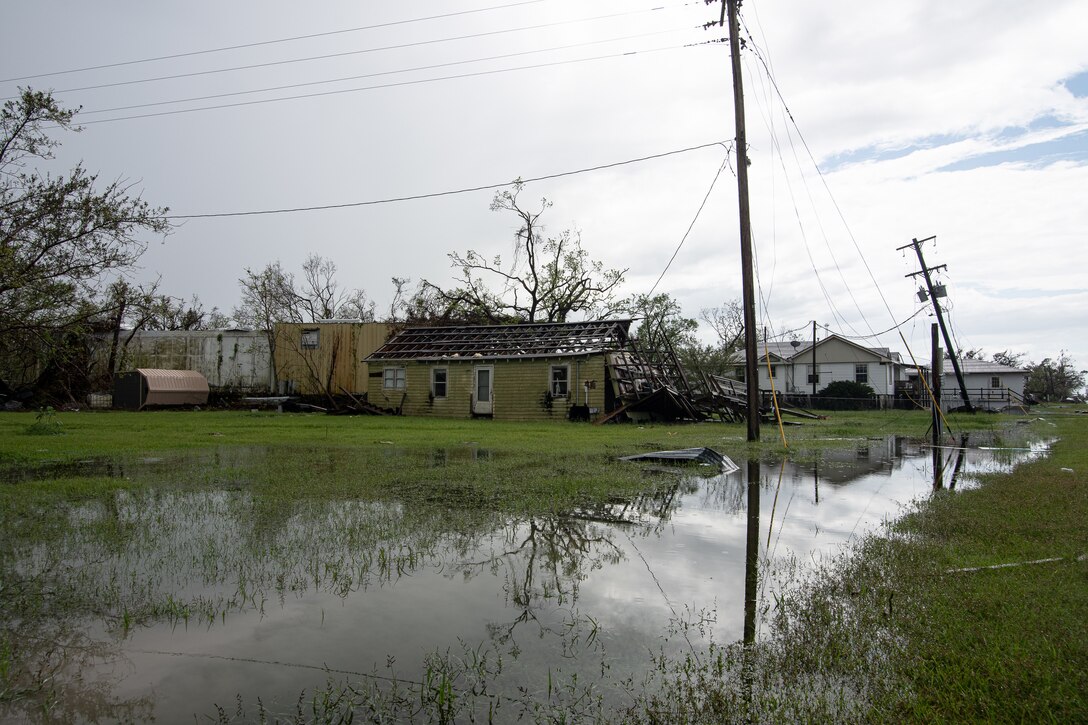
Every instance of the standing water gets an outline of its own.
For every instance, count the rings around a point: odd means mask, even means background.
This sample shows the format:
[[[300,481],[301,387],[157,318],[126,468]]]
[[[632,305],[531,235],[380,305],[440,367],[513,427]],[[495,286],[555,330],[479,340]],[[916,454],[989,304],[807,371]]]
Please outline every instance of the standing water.
[[[1020,449],[955,446],[934,451],[908,439],[889,437],[825,451],[809,463],[765,459],[725,473],[696,466],[655,470],[652,494],[547,516],[512,516],[456,508],[437,495],[430,504],[319,498],[275,505],[248,488],[244,479],[221,485],[133,488],[109,499],[71,508],[69,531],[24,542],[6,552],[3,575],[7,582],[48,581],[62,606],[19,621],[5,621],[5,637],[16,636],[49,670],[49,686],[0,698],[0,719],[131,720],[254,719],[260,707],[272,716],[289,717],[319,693],[381,710],[426,692],[436,701],[458,690],[478,719],[515,720],[526,703],[561,702],[572,708],[592,696],[607,705],[623,702],[626,677],[636,682],[657,650],[698,646],[706,630],[688,627],[680,643],[666,636],[682,622],[711,622],[718,642],[759,635],[751,600],[769,595],[765,586],[752,590],[754,567],[748,566],[748,629],[745,633],[746,558],[761,565],[789,556],[803,562],[830,556],[937,488],[963,488],[975,473],[1002,470],[1045,452],[1046,443]],[[153,461],[157,475],[206,476],[276,455],[269,449],[219,450],[212,459]],[[141,462],[100,465],[139,480]],[[451,453],[438,451],[434,465],[445,465]],[[642,476],[641,464],[617,462]]]

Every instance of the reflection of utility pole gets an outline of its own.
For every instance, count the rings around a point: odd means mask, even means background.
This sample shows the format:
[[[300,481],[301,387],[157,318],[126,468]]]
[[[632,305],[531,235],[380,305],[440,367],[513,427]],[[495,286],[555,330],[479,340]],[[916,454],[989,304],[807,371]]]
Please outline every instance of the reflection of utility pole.
[[[957,457],[954,466],[949,486],[949,490],[954,490],[962,469],[963,464],[966,457],[966,450],[969,434],[964,433],[961,437],[957,451]]]
[[[959,364],[956,353],[951,341],[943,315],[943,312],[939,304],[930,273],[932,271],[946,268],[946,265],[939,265],[931,268],[927,267],[921,249],[921,244],[935,239],[935,235],[922,240],[913,239],[911,243],[897,248],[897,251],[912,247],[916,252],[921,268],[919,272],[909,273],[907,277],[923,276],[945,343],[947,352],[951,360],[956,375],[965,409],[969,412],[976,412],[970,400]]]
[[[747,532],[745,567],[745,595],[743,641],[746,645],[755,641],[757,595],[758,583],[759,521],[760,496],[759,485],[760,472],[758,459],[749,459],[747,466],[748,487],[747,492]]]

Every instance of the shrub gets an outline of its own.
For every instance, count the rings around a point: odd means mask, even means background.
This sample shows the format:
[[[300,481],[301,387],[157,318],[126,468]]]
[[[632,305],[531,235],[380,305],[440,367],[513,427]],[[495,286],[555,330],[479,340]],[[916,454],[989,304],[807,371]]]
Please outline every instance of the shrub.
[[[61,435],[63,432],[59,419],[57,419],[54,408],[50,406],[48,407],[40,408],[34,423],[26,427],[25,433],[29,435]]]
[[[827,385],[814,399],[813,403],[815,407],[832,410],[863,410],[872,408],[875,392],[869,385],[852,381],[836,381]]]

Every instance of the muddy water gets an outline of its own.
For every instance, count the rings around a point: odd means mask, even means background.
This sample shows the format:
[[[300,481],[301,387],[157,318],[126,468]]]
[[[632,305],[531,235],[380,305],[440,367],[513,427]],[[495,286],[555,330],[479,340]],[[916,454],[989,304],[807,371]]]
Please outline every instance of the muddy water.
[[[99,605],[39,632],[43,648],[63,640],[83,649],[58,670],[62,682],[52,719],[192,721],[193,715],[216,717],[216,705],[232,713],[239,695],[246,704],[261,700],[273,713],[290,714],[300,693],[332,683],[421,679],[436,652],[468,660],[471,652],[502,660],[501,672],[490,672],[490,691],[516,694],[519,687],[544,698],[551,683],[574,674],[595,684],[606,702],[623,702],[621,679],[648,666],[649,652],[685,646],[666,634],[677,621],[712,620],[715,640],[738,640],[744,625],[745,554],[749,519],[756,522],[759,561],[791,556],[803,561],[831,555],[936,488],[969,487],[972,473],[1002,469],[1045,452],[1046,443],[1022,448],[949,447],[936,452],[901,438],[857,441],[805,465],[770,460],[757,463],[759,517],[748,517],[749,468],[721,475],[698,467],[665,471],[655,494],[554,516],[513,518],[447,510],[409,510],[397,503],[312,500],[275,512],[243,486],[121,494],[106,508],[96,504],[72,511],[73,520],[118,522],[129,534],[106,552],[94,540],[68,536],[55,556],[33,549],[13,566],[26,575],[39,566],[66,567],[72,589],[90,591]],[[464,455],[487,460],[487,452],[435,452],[434,466]],[[228,457],[200,464],[211,468],[238,465]],[[127,476],[143,465],[162,467],[161,460],[119,468]],[[688,632],[686,642],[703,636],[698,629]],[[20,718],[17,708],[0,716]]]

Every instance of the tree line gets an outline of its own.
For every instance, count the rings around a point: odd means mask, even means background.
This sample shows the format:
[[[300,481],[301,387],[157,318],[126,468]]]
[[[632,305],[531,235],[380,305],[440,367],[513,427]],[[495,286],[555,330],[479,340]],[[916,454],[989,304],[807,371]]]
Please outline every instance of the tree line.
[[[1055,357],[1047,357],[1038,362],[1025,362],[1026,355],[1005,350],[994,353],[989,357],[981,348],[962,350],[957,353],[961,359],[987,360],[1010,367],[1024,369],[1028,374],[1024,389],[1025,396],[1043,402],[1058,402],[1070,399],[1083,399],[1088,392],[1085,388],[1087,371],[1077,369],[1073,359],[1063,350]]]
[[[667,293],[619,296],[627,270],[609,268],[589,255],[576,228],[549,234],[542,218],[553,203],[547,199],[528,202],[520,178],[494,196],[490,210],[514,217],[516,227],[509,254],[488,256],[474,249],[449,253],[453,284],[393,276],[390,307],[380,313],[366,291],[341,284],[335,260],[311,253],[296,274],[277,261],[245,270],[238,280],[239,304],[228,312],[205,308],[197,297],[178,297],[163,292],[161,279],[138,285],[129,278],[146,247],[145,235],[168,235],[172,228],[165,207],[151,206],[124,180],[103,184],[80,163],[66,174],[52,175],[40,169],[60,143],[52,134],[80,131],[72,122],[76,109],[62,108],[50,94],[26,89],[3,105],[0,122],[0,397],[19,387],[38,391],[57,401],[78,401],[97,381],[93,380],[90,339],[108,339],[107,375],[114,369],[124,348],[140,330],[203,330],[239,326],[271,333],[274,323],[346,318],[410,325],[499,324],[627,317],[637,320],[636,344],[647,345],[665,340],[685,368],[726,375],[736,366],[732,359],[743,339],[743,315],[736,299],[701,311],[698,319],[686,316],[677,300]],[[1043,399],[1061,399],[1080,389],[1085,380],[1064,354],[1028,367]],[[715,333],[711,343],[701,342],[697,334],[700,319]]]
[[[641,318],[640,335],[652,324],[667,331],[676,348],[691,365],[723,367],[739,334],[739,309],[735,302],[702,313],[720,335],[720,344],[700,345],[695,335],[699,322],[683,316],[680,306],[669,294],[618,297],[627,269],[610,269],[590,257],[576,229],[548,235],[542,217],[553,204],[545,198],[532,205],[523,200],[524,184],[519,180],[494,196],[490,209],[514,216],[517,226],[510,254],[487,256],[475,250],[449,253],[453,284],[392,276],[392,303],[381,315],[366,291],[340,284],[335,260],[311,253],[296,274],[277,261],[245,270],[238,281],[239,304],[229,311],[206,309],[198,298],[166,294],[161,279],[140,284],[130,278],[147,244],[144,237],[171,233],[167,207],[151,206],[124,180],[103,185],[79,163],[67,174],[51,175],[41,170],[59,144],[58,132],[80,132],[72,122],[77,109],[64,109],[49,93],[25,89],[0,111],[0,342],[0,395],[9,396],[15,388],[35,389],[58,401],[77,401],[93,384],[90,339],[108,340],[107,374],[115,369],[125,348],[141,330],[196,330],[246,327],[271,333],[274,323],[346,318],[412,325],[498,324],[628,316]]]

